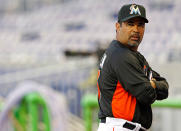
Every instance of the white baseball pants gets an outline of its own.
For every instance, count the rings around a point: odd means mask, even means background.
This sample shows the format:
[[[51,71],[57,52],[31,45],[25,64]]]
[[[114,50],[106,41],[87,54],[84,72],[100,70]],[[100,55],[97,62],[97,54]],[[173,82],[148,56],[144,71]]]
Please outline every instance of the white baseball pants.
[[[116,118],[106,117],[106,122],[104,123],[99,123],[98,131],[146,131],[146,129],[142,127],[141,128],[141,124],[135,123],[122,119]],[[126,123],[128,123],[136,127],[133,128],[135,129],[130,129],[123,127],[125,124]]]

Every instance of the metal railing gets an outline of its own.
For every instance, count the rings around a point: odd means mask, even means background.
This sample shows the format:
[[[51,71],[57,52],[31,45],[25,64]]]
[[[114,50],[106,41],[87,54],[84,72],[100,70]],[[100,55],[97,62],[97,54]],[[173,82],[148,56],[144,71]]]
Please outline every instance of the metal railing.
[[[50,131],[51,129],[51,127],[50,112],[46,102],[42,96],[38,93],[34,92],[33,92],[24,96],[20,102],[20,103],[13,107],[8,113],[8,118],[3,118],[7,120],[8,119],[11,124],[12,125],[5,126],[0,128],[3,131],[8,129],[8,131],[10,130],[19,131],[28,131],[26,130],[35,131],[40,131],[38,130],[45,131]],[[3,103],[2,102],[1,109],[2,111],[4,107]],[[2,119],[3,117],[3,115],[5,114],[1,114]],[[2,112],[5,113],[6,111]],[[2,126],[2,122],[1,125]]]

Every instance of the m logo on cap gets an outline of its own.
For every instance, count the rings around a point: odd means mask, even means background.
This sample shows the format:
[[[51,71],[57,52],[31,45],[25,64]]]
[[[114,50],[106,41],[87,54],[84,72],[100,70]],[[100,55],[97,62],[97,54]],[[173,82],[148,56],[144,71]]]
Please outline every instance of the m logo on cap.
[[[137,14],[141,15],[140,11],[138,7],[138,6],[135,5],[131,5],[130,8],[131,12],[130,10],[130,14]]]

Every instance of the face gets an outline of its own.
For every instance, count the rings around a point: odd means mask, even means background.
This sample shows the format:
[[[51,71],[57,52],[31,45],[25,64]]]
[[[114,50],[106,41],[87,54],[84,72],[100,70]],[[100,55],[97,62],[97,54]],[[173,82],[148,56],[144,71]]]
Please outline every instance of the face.
[[[134,18],[133,18],[121,23],[121,24],[117,22],[116,25],[117,36],[117,40],[121,42],[123,44],[134,50],[138,50],[137,49],[142,40],[144,33],[145,27],[145,23],[143,19],[138,17]]]

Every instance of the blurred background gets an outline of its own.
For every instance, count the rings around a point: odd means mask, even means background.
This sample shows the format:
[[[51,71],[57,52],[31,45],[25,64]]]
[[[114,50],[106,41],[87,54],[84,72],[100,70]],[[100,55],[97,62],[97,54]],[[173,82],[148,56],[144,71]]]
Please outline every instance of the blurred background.
[[[16,89],[17,85],[23,81],[30,80],[46,85],[59,92],[65,95],[68,104],[68,108],[71,115],[70,117],[71,129],[77,131],[85,130],[81,102],[82,97],[88,94],[97,94],[96,80],[98,63],[104,51],[115,37],[115,24],[117,20],[117,14],[120,8],[123,4],[134,3],[145,5],[149,22],[146,26],[145,34],[139,50],[145,57],[150,64],[152,68],[167,78],[170,86],[169,92],[170,92],[169,98],[176,97],[180,98],[181,94],[181,85],[180,81],[181,77],[181,0],[159,0],[145,1],[135,0],[131,1],[125,0],[44,0],[0,0],[0,94],[2,101],[6,99],[9,93]],[[180,131],[181,111],[178,109],[154,109],[153,125],[150,131]],[[93,117],[95,124],[93,130],[97,130],[97,110],[95,110]]]

